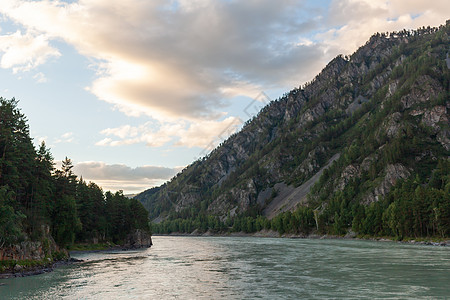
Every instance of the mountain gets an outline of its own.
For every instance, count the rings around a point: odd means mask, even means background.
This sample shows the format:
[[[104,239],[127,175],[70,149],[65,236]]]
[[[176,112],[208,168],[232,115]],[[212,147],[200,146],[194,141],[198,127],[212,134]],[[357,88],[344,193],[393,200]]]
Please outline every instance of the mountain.
[[[280,231],[305,232],[317,231],[322,233],[345,234],[350,228],[361,234],[404,236],[448,235],[450,231],[450,165],[449,90],[450,74],[449,41],[450,21],[436,29],[425,27],[412,31],[375,34],[351,56],[337,56],[310,82],[269,103],[237,133],[231,136],[208,155],[190,165],[164,185],[150,189],[136,196],[149,211],[155,232],[206,230],[226,231],[232,230],[249,232],[266,228]]]

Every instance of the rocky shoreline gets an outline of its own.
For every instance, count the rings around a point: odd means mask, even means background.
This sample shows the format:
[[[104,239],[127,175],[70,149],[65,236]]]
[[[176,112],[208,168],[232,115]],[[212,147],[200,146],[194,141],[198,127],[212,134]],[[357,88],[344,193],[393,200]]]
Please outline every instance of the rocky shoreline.
[[[12,268],[7,269],[0,273],[0,279],[4,279],[18,277],[24,277],[42,274],[52,272],[55,268],[66,265],[77,263],[81,263],[84,261],[70,257],[70,258],[59,261],[54,262],[39,266],[25,267],[17,264]],[[105,249],[99,250],[80,250],[70,251],[70,253],[100,252],[107,251],[123,251],[139,249],[152,247],[150,246],[152,245],[139,247],[135,246],[124,245],[120,246],[113,246]]]
[[[45,265],[28,267],[24,267],[18,264],[16,264],[13,268],[5,270],[3,273],[0,273],[0,279],[12,278],[17,277],[23,277],[41,274],[51,272],[57,267],[70,264],[82,262],[83,261],[73,258],[70,258],[50,263]]]
[[[216,233],[208,231],[203,233],[196,231],[189,233],[154,234],[152,236],[182,236],[205,237],[253,237],[276,238],[306,239],[331,239],[354,240],[367,240],[383,242],[394,242],[406,244],[424,245],[435,246],[450,246],[450,240],[439,241],[426,240],[422,241],[410,240],[397,241],[393,239],[385,237],[358,237],[354,234],[348,234],[344,236],[326,235],[311,234],[307,235],[301,234],[284,234],[280,235],[278,232],[271,230],[264,230],[253,233],[238,232],[224,233]]]
[[[0,279],[3,279],[19,277],[24,277],[42,274],[52,272],[56,268],[62,266],[77,263],[81,263],[85,261],[81,260],[70,257],[66,259],[38,266],[26,267],[17,264],[13,267],[6,270],[0,273]],[[97,250],[78,250],[70,251],[70,253],[84,253],[88,252],[91,253],[107,251],[124,251],[140,249],[146,248],[150,248],[152,244],[139,246],[126,244],[128,245],[116,245],[105,249]]]
[[[47,228],[46,233],[51,246],[51,252],[39,241],[35,242],[28,241],[6,248],[0,249],[0,262],[8,262],[7,266],[3,271],[0,267],[0,279],[16,277],[22,277],[36,275],[51,272],[58,266],[82,262],[82,261],[70,257],[69,252],[65,249],[60,249],[51,237]],[[99,250],[77,250],[72,252],[92,252],[117,250],[128,250],[144,248],[148,248],[152,246],[152,242],[151,235],[147,232],[138,229],[133,232],[128,234],[122,245],[113,245],[107,248]],[[59,256],[53,256],[53,261],[46,256],[49,252]],[[86,245],[94,245],[98,243],[88,243]]]

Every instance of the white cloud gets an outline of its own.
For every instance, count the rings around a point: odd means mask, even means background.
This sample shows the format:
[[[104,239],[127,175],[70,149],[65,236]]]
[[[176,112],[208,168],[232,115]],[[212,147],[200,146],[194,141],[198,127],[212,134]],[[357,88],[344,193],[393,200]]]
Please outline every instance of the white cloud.
[[[327,51],[331,54],[336,55],[337,53],[350,54],[367,41],[371,35],[377,32],[386,32],[399,31],[403,29],[414,29],[424,26],[437,26],[444,24],[450,15],[450,7],[447,0],[437,0],[433,1],[415,0],[408,1],[398,0],[383,1],[361,0],[333,0],[328,11],[329,18],[327,19],[328,25],[334,27],[317,35],[315,39],[323,41],[327,46]]]
[[[68,139],[72,137],[73,136],[73,132],[68,132],[64,133],[61,137],[65,139]]]
[[[180,139],[175,145],[179,146],[194,147],[199,147],[204,148],[211,150],[239,129],[243,123],[241,119],[233,117],[229,117],[220,122],[205,120],[207,121],[198,122],[191,124],[188,129],[184,130],[180,135]]]
[[[64,143],[70,143],[74,142],[74,133],[72,132],[67,132],[63,134],[60,137],[53,141],[53,144]]]
[[[101,140],[96,143],[97,146],[113,146],[110,144],[114,141],[110,138],[105,138]]]
[[[4,53],[1,57],[0,64],[1,67],[6,69],[11,68],[14,73],[25,71],[29,71],[34,68],[45,63],[45,62],[52,57],[57,57],[61,55],[59,51],[49,45],[48,38],[45,34],[31,34],[30,32],[23,34],[19,31],[14,32],[16,33],[3,35],[0,36],[0,53]]]
[[[39,136],[34,139],[37,140],[38,144],[36,145],[39,146],[42,142],[46,142],[48,140],[48,136]]]
[[[86,181],[92,181],[103,187],[104,190],[123,190],[128,193],[140,192],[153,186],[159,185],[166,181],[182,170],[183,167],[170,168],[158,166],[142,166],[133,168],[123,164],[107,164],[103,162],[81,162],[74,165],[73,171],[77,176],[81,177]]]
[[[239,94],[252,95],[257,90],[268,89],[280,84],[297,85],[302,81],[310,79],[310,71],[320,69],[317,60],[321,55],[321,47],[295,44],[291,40],[295,34],[314,27],[317,21],[304,19],[299,23],[297,12],[303,9],[302,2],[287,0],[276,2],[267,0],[246,2],[205,0],[201,1],[178,1],[172,2],[131,0],[122,2],[99,0],[80,0],[70,4],[57,1],[38,1],[4,0],[0,12],[29,30],[56,39],[61,39],[76,47],[80,53],[98,61],[98,76],[89,88],[92,93],[130,115],[146,114],[160,121],[182,119],[189,120],[220,118],[227,97]]]
[[[35,79],[37,83],[43,83],[47,82],[47,78],[46,78],[45,74],[44,74],[41,72],[38,73],[33,76],[33,79]]]
[[[187,122],[182,122],[172,123],[166,122],[162,123],[148,122],[139,126],[135,126],[125,125],[120,127],[104,129],[101,134],[108,136],[95,144],[98,146],[118,146],[142,143],[152,147],[159,147],[171,143],[177,146],[209,148],[213,145],[215,146],[232,134],[236,132],[242,123],[241,119],[234,117],[228,117],[221,121],[205,120],[199,120],[193,123]]]
[[[143,166],[132,168],[123,164],[114,164],[110,165],[103,162],[83,162],[77,163],[74,167],[74,173],[80,176],[94,180],[134,180],[147,179],[152,180],[161,179],[165,180],[169,179],[182,169],[180,168],[170,168],[159,166]]]

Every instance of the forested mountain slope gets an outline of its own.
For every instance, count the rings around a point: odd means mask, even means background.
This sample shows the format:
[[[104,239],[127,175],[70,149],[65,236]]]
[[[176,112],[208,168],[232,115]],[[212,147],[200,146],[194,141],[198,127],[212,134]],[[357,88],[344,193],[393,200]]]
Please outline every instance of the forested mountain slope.
[[[146,191],[136,196],[149,211],[156,224],[153,229],[161,232],[203,230],[236,230],[253,231],[268,227],[283,232],[308,232],[312,230],[329,233],[343,234],[350,228],[362,234],[382,234],[400,236],[450,235],[449,161],[450,133],[448,112],[450,71],[449,22],[439,28],[422,28],[417,30],[373,35],[368,42],[349,57],[337,56],[309,83],[288,93],[265,107],[237,133],[233,135],[204,158],[193,163],[166,184]]]

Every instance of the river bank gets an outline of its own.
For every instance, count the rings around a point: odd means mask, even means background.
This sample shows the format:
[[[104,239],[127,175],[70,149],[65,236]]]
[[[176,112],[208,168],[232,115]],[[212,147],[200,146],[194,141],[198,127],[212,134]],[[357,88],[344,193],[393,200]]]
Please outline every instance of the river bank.
[[[70,257],[69,251],[77,251],[81,252],[86,251],[124,250],[144,248],[148,248],[152,246],[151,233],[138,229],[128,234],[123,243],[119,245],[111,242],[96,243],[77,243],[67,248],[59,248],[49,233],[48,227],[45,231],[45,239],[42,241],[25,241],[19,244],[13,245],[7,248],[0,248],[0,278],[21,277],[35,275],[50,272],[57,266],[73,263],[79,261]]]
[[[179,236],[220,237],[245,237],[278,238],[301,239],[331,239],[354,240],[366,240],[382,242],[391,242],[420,245],[443,246],[450,246],[450,237],[444,238],[406,238],[402,240],[397,240],[393,237],[380,237],[358,236],[354,233],[350,233],[344,236],[311,234],[306,235],[304,234],[294,234],[290,233],[280,234],[279,232],[271,230],[262,230],[254,233],[238,232],[213,232],[209,231],[202,233],[196,230],[191,233],[182,233],[176,232],[168,234],[153,234],[153,236]]]
[[[78,244],[74,245],[68,249],[68,257],[63,259],[54,261],[40,260],[22,260],[0,261],[0,279],[38,275],[54,271],[55,268],[65,265],[84,262],[82,260],[76,259],[70,256],[73,254],[102,252],[113,251],[124,251],[151,247],[151,245],[132,246],[128,245],[118,245],[110,243],[101,243],[99,244]]]
[[[0,272],[0,279],[3,279],[17,277],[23,277],[37,275],[45,273],[51,272],[57,267],[70,264],[77,263],[82,261],[77,259],[71,258],[66,259],[57,261],[50,262],[28,261],[13,261],[9,262],[10,266]]]
[[[106,244],[78,244],[68,250],[68,257],[63,259],[54,261],[38,260],[0,261],[0,279],[3,279],[17,277],[24,277],[42,274],[54,271],[55,268],[65,265],[84,262],[81,260],[70,257],[72,254],[85,253],[104,252],[117,250],[118,251],[124,251],[151,247],[151,245],[139,246],[141,247],[126,245],[117,245],[108,243]]]

